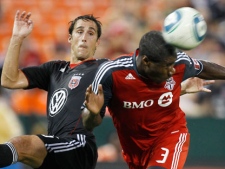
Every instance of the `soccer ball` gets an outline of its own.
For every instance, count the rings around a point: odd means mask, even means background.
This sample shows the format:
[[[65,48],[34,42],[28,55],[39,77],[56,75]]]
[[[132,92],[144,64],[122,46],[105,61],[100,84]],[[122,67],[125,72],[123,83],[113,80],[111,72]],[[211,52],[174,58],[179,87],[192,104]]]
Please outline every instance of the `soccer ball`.
[[[200,12],[193,8],[187,7],[183,7],[174,11],[167,16],[164,21],[163,26],[162,34],[166,42],[178,48],[185,50],[189,50],[194,48],[198,46],[204,39],[206,35],[207,29],[207,25],[203,17]]]

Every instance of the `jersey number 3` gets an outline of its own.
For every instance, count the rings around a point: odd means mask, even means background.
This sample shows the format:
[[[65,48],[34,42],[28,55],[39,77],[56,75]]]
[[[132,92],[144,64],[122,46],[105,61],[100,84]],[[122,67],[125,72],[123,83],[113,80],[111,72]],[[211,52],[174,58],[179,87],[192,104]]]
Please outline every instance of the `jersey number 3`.
[[[167,159],[169,153],[169,149],[161,147],[163,148],[160,148],[164,151],[166,152],[160,155],[163,157],[162,160],[156,160],[157,163],[165,163]]]

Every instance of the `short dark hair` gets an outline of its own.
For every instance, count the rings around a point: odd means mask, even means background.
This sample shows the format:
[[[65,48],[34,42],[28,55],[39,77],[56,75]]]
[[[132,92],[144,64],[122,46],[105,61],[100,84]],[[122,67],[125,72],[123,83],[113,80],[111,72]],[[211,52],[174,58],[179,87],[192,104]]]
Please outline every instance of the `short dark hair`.
[[[163,37],[161,32],[159,31],[150,31],[148,32],[142,36],[142,37],[139,44],[139,55],[141,56],[146,55],[150,61],[158,62],[162,62],[166,57],[171,56],[177,57],[176,50],[177,49],[173,46],[167,43],[166,42]]]
[[[74,31],[74,26],[77,22],[77,21],[81,19],[85,21],[91,21],[95,22],[95,23],[97,27],[97,35],[98,39],[99,39],[102,33],[102,27],[101,29],[102,24],[98,19],[98,17],[95,17],[91,14],[86,14],[88,15],[83,15],[79,16],[73,20],[69,22],[70,26],[68,31],[70,32],[68,33],[72,35],[73,29]]]

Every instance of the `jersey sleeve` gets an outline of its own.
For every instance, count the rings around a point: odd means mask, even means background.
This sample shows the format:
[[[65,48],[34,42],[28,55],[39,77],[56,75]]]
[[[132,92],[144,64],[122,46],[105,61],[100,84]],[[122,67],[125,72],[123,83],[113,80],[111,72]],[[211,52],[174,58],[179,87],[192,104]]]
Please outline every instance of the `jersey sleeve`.
[[[177,55],[177,59],[175,65],[180,64],[185,64],[185,68],[184,72],[183,81],[191,77],[194,77],[201,73],[203,69],[203,65],[200,60],[199,60],[192,58],[189,56],[184,52],[178,52]]]
[[[39,88],[47,91],[48,89],[48,85],[49,85],[51,70],[50,72],[52,65],[53,67],[54,62],[52,60],[51,62],[47,62],[39,66],[35,66],[27,67],[21,69],[27,78],[29,83],[28,87],[25,89]]]
[[[104,115],[106,110],[106,106],[109,104],[110,100],[112,97],[112,83],[113,85],[112,76],[112,69],[110,69],[110,63],[113,61],[110,61],[103,63],[98,69],[96,73],[95,77],[92,84],[92,89],[97,95],[98,91],[98,85],[101,84],[103,88],[104,94],[104,104],[102,109],[100,113],[103,118]]]

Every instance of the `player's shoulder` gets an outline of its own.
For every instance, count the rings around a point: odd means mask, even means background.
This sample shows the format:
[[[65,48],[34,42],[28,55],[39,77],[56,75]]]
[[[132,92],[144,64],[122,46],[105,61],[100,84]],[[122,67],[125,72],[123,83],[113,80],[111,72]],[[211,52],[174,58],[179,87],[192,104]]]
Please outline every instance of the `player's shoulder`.
[[[43,64],[54,65],[65,65],[69,63],[69,61],[61,60],[51,60],[53,61],[49,61]]]
[[[177,58],[175,62],[175,64],[192,64],[192,61],[190,56],[186,53],[182,51],[177,51]]]
[[[118,56],[112,59],[112,61],[122,60],[126,59],[124,60],[128,59],[132,59],[132,57],[134,53],[132,52],[133,53],[123,54]]]
[[[132,69],[134,64],[132,55],[130,54],[124,54],[122,55],[121,55],[113,59],[109,60],[106,62],[102,63],[98,70],[98,72],[101,72],[101,74],[105,74],[109,75],[113,74],[111,73],[117,70]]]
[[[49,61],[42,64],[41,67],[47,70],[56,71],[63,68],[63,69],[67,69],[65,68],[69,65],[69,61],[59,60],[51,60],[53,61]]]
[[[103,63],[102,66],[103,67],[107,68],[108,70],[111,69],[115,69],[123,67],[132,67],[134,63],[133,62],[133,58],[131,54],[125,54],[121,55],[115,58]]]
[[[130,54],[126,54],[118,55],[120,56],[113,58],[115,59],[111,59],[110,62],[109,60],[110,64],[121,66],[126,65],[127,66],[131,64],[132,63],[133,65],[133,56],[132,58],[133,54],[134,53],[128,53]]]
[[[102,58],[100,59],[95,59],[95,61],[99,64],[101,64],[105,62],[110,61],[110,60],[106,58]]]

